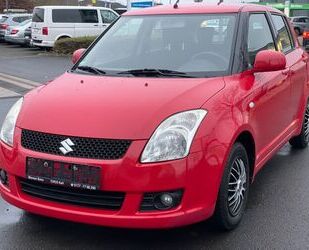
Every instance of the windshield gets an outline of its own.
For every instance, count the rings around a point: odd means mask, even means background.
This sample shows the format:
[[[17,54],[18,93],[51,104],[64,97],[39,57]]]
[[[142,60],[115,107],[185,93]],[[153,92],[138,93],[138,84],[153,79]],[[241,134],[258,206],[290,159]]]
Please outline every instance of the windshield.
[[[120,18],[101,38],[94,46],[76,68],[80,68],[91,67],[92,72],[96,69],[103,71],[105,75],[114,74],[131,74],[134,76],[157,75],[164,76],[168,73],[173,76],[179,76],[206,77],[223,75],[228,73],[230,64],[235,30],[236,15],[232,14],[197,14],[195,15],[163,15],[141,16],[125,16]]]

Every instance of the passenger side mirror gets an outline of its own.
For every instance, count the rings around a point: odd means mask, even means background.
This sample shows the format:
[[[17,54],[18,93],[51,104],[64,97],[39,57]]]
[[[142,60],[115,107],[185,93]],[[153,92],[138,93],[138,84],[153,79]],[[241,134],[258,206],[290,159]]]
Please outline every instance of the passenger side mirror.
[[[284,54],[280,52],[271,50],[265,50],[258,52],[256,56],[254,65],[253,70],[254,73],[259,72],[266,72],[284,70],[286,67],[286,58]]]
[[[72,63],[75,64],[81,57],[85,51],[87,49],[82,48],[80,49],[79,49],[75,51],[74,52],[72,58]]]

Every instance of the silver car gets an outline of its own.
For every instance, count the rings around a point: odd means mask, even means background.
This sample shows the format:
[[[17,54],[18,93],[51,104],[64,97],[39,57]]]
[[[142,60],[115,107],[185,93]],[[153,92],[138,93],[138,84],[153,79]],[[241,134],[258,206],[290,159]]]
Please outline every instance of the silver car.
[[[305,16],[297,16],[295,17],[291,17],[290,19],[294,27],[295,32],[298,36],[303,34],[304,30],[309,28],[309,17]]]
[[[4,16],[3,16],[0,21],[0,40],[4,40],[5,35],[7,30],[10,26],[15,26],[27,20],[31,19],[32,15],[30,14],[9,14]]]
[[[6,31],[6,33],[4,39],[7,43],[8,42],[16,44],[20,44],[25,45],[27,42],[25,38],[25,33],[26,29],[31,27],[31,20],[27,20],[15,26],[10,26]]]

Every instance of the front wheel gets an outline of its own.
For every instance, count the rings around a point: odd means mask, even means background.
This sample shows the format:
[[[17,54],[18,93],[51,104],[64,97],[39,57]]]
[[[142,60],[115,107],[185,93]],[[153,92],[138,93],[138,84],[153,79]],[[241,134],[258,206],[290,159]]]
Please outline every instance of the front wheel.
[[[227,230],[231,230],[237,227],[241,220],[243,216],[247,201],[248,197],[249,187],[249,164],[247,152],[242,144],[237,142],[234,145],[231,151],[222,179],[217,201],[215,214],[215,218],[219,226],[223,229]]]
[[[297,136],[294,137],[289,141],[292,146],[292,147],[302,149],[307,147],[309,142],[309,101],[306,106],[306,108],[303,121],[301,133]]]

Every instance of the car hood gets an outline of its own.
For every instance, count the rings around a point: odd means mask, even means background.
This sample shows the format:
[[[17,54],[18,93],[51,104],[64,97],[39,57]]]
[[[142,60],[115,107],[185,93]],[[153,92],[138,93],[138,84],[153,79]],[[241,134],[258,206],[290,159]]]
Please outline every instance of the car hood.
[[[205,79],[191,78],[150,78],[128,77],[111,77],[93,76],[69,73],[65,74],[46,85],[33,90],[25,96],[23,106],[17,122],[18,127],[25,129],[63,135],[99,138],[124,139],[148,139],[160,123],[165,119],[175,113],[187,110],[200,108],[206,101],[224,87],[223,77]]]

